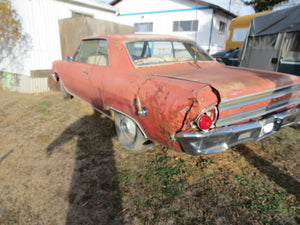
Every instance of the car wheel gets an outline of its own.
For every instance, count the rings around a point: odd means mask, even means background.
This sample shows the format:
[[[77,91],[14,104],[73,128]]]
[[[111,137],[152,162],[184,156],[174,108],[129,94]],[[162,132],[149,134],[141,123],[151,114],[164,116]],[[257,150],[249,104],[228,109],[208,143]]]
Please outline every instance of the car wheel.
[[[115,124],[116,132],[120,141],[128,150],[135,151],[141,151],[146,149],[146,147],[144,144],[146,140],[139,128],[133,120],[128,117],[123,115],[119,113],[115,113]]]
[[[73,96],[69,94],[66,90],[62,82],[60,81],[59,80],[60,85],[60,89],[61,95],[63,99],[71,99],[72,97]]]
[[[296,124],[290,126],[295,129],[300,130],[300,123],[298,123]]]

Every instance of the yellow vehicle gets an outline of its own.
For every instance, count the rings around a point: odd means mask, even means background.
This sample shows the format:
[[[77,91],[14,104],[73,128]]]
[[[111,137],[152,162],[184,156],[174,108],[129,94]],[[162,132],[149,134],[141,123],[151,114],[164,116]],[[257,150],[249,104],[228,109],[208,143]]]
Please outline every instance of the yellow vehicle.
[[[243,43],[248,33],[248,30],[251,23],[252,18],[264,15],[275,11],[265,11],[267,12],[262,12],[250,15],[238,17],[232,20],[232,21],[229,27],[230,33],[228,40],[226,42],[225,50],[241,49],[243,45]]]

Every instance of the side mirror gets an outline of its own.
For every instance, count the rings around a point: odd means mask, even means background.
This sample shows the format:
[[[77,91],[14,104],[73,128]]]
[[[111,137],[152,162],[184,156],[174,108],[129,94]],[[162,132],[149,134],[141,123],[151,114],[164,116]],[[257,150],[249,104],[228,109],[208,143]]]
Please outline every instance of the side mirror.
[[[66,56],[68,57],[66,58],[69,63],[71,63],[73,60],[74,59],[70,56]]]

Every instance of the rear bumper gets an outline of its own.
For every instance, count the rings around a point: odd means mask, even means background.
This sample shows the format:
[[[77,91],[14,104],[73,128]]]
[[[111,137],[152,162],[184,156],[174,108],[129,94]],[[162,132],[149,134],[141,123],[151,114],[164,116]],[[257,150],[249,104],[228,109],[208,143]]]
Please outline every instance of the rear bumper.
[[[191,133],[192,132],[181,132],[176,134],[175,138],[181,145],[184,151],[189,154],[194,155],[205,155],[217,153],[225,151],[230,147],[234,146],[238,144],[250,141],[256,141],[260,140],[277,132],[282,127],[286,126],[299,125],[300,123],[300,106],[296,107],[298,108],[293,108],[287,111],[273,115],[261,120],[237,125],[232,125],[220,128],[216,128],[209,132],[205,133],[200,131]]]

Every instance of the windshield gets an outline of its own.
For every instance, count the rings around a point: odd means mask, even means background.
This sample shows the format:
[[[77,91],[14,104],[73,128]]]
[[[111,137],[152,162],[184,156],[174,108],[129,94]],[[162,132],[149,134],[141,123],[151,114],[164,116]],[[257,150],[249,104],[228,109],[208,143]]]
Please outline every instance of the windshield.
[[[140,40],[138,41],[126,43],[126,47],[135,65],[144,65],[164,63],[184,62],[193,61],[213,61],[213,59],[203,50],[197,46],[190,42],[172,41],[161,40],[155,41],[142,41]]]

